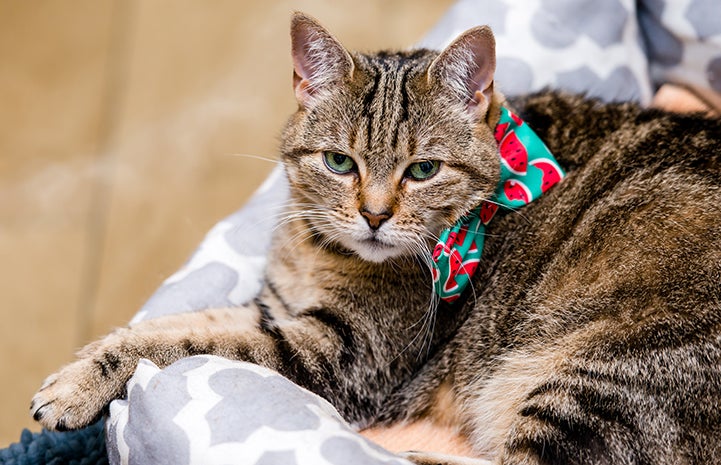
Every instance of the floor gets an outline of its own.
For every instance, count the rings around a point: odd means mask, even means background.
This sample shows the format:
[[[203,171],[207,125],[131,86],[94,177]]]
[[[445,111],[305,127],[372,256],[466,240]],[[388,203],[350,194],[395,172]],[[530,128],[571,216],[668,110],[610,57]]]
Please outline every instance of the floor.
[[[299,1],[75,0],[70,8],[65,1],[19,2],[0,0],[0,221],[0,292],[4,324],[0,325],[0,448],[18,440],[22,427],[39,430],[27,413],[29,400],[44,377],[72,359],[73,352],[83,344],[128,321],[164,278],[182,264],[212,224],[240,207],[273,166],[280,127],[294,107],[291,85],[288,30],[290,12],[297,9],[315,15],[350,48],[406,47],[421,37],[451,4],[450,0]]]

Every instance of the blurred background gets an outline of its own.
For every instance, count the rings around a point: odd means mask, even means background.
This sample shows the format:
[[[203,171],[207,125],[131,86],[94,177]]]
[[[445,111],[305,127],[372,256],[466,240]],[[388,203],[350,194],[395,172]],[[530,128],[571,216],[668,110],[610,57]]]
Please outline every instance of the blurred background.
[[[295,1],[87,0],[0,0],[0,293],[2,316],[0,327],[0,448],[18,440],[23,427],[40,430],[28,415],[29,400],[45,376],[71,360],[76,348],[127,322],[164,279],[186,260],[213,224],[239,208],[275,165],[254,156],[275,159],[280,129],[295,106],[292,93],[288,27],[291,11],[302,10],[320,19],[349,49],[404,48],[418,41],[451,4],[451,0]]]

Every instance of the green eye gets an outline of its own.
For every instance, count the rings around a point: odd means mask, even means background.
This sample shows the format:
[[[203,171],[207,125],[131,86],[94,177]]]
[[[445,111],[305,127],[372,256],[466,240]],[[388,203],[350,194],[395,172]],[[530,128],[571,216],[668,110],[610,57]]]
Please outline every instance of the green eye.
[[[334,152],[324,152],[323,157],[324,162],[327,168],[331,171],[338,174],[346,174],[355,170],[356,166],[354,161],[349,156]]]
[[[440,161],[431,161],[427,160],[411,164],[408,168],[406,176],[411,178],[415,180],[425,180],[430,178],[435,175],[438,171],[440,167]]]

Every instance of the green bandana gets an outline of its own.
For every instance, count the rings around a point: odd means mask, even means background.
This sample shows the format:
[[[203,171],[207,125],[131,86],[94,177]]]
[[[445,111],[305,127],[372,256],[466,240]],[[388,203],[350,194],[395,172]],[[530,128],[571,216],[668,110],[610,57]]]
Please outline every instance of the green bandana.
[[[436,294],[449,304],[459,298],[479,264],[484,241],[485,226],[489,223],[500,206],[512,209],[520,207],[534,200],[563,178],[565,174],[546,146],[530,127],[506,108],[502,108],[500,120],[495,129],[495,137],[499,145],[499,155],[501,159],[501,174],[500,181],[492,197],[481,204],[463,217],[451,228],[443,230],[433,253],[433,277]]]

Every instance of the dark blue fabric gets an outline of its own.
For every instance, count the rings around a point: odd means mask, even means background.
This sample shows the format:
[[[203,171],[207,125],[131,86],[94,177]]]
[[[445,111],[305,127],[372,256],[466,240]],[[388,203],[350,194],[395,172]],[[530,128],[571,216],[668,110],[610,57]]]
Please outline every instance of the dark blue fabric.
[[[0,464],[5,465],[107,465],[108,461],[105,444],[104,423],[102,420],[81,430],[65,432],[53,432],[45,430],[39,433],[32,433],[26,429],[22,431],[20,441],[11,445],[7,448],[0,450]]]

